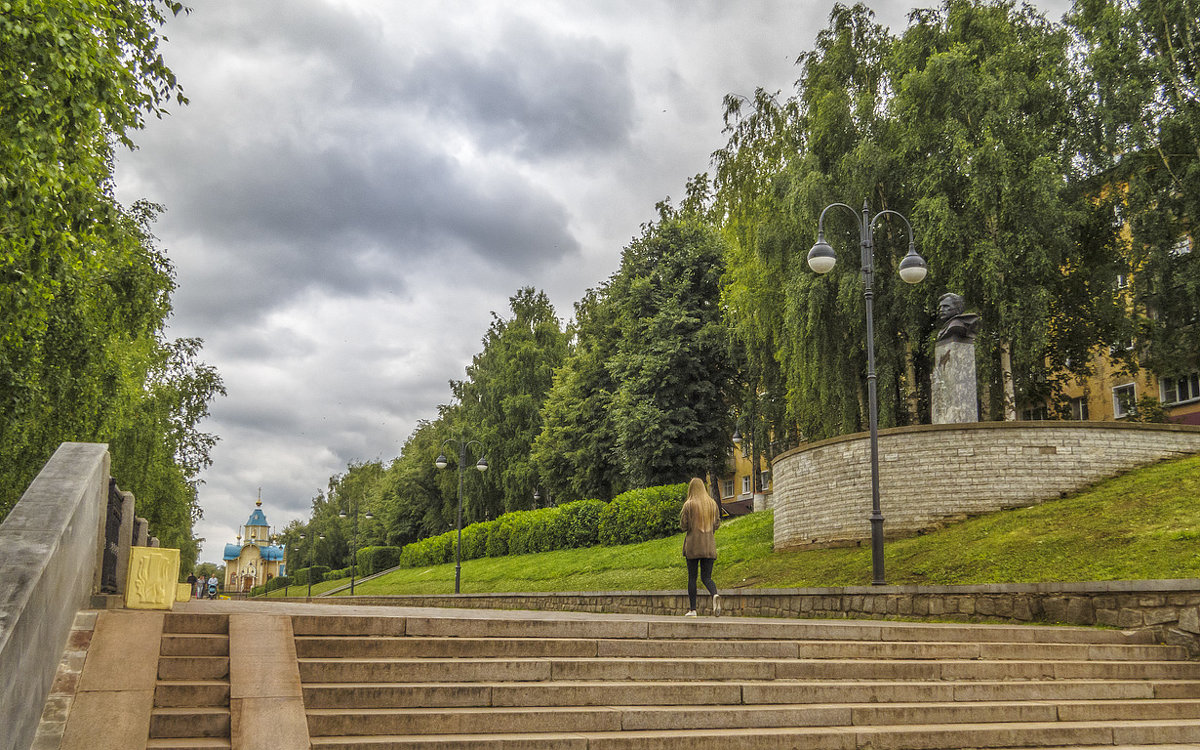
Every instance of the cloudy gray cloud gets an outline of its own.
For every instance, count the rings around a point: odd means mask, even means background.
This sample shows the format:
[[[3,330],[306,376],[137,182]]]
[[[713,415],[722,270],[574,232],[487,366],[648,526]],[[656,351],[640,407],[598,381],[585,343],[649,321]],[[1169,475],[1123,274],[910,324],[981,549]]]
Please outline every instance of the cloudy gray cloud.
[[[655,201],[680,194],[687,178],[708,168],[709,154],[722,145],[721,102],[725,93],[751,94],[756,86],[788,93],[797,73],[792,63],[826,23],[832,0],[701,0],[594,0],[583,4],[561,0],[407,0],[390,4],[363,0],[190,0],[194,12],[169,24],[165,55],[192,102],[139,134],[140,150],[119,159],[117,182],[122,201],[147,198],[168,206],[155,230],[178,269],[172,335],[205,338],[204,359],[220,369],[229,390],[203,428],[222,437],[201,487],[203,559],[215,560],[249,514],[260,486],[269,520],[278,527],[307,516],[312,497],[351,461],[393,458],[421,419],[432,419],[480,345],[494,311],[505,316],[509,296],[526,284],[546,290],[564,318],[581,294],[616,270],[622,248],[654,214]],[[880,22],[901,28],[909,4],[887,1],[876,8]],[[1067,0],[1038,4],[1060,16]]]

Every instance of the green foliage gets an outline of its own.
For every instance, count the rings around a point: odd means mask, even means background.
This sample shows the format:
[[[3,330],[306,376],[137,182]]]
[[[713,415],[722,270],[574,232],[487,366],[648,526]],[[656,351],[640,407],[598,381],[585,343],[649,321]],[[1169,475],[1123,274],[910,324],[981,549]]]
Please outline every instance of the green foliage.
[[[356,577],[363,574],[358,570],[356,566],[347,566],[347,567],[331,571],[325,574],[324,581],[334,581],[351,578],[352,572]]]
[[[505,512],[530,508],[540,479],[530,457],[530,448],[542,426],[541,409],[553,379],[554,369],[561,365],[566,354],[566,338],[547,295],[528,287],[520,289],[510,300],[511,319],[506,320],[493,313],[493,321],[483,340],[483,348],[467,368],[465,379],[450,384],[459,404],[448,410],[448,430],[441,438],[462,442],[476,441],[471,448],[486,454],[489,468],[482,476],[471,478],[481,489],[463,496],[466,523],[498,517]],[[452,464],[456,463],[457,449],[446,452]],[[478,459],[480,453],[467,453]]]
[[[1082,113],[1083,152],[1090,170],[1124,189],[1124,212],[1131,231],[1126,268],[1134,270],[1134,300],[1139,343],[1144,344],[1143,362],[1161,375],[1177,376],[1196,371],[1200,357],[1200,254],[1195,251],[1200,218],[1200,120],[1200,10],[1194,0],[1076,0],[1068,19],[1083,53],[1083,82],[1075,104]]]
[[[59,443],[66,440],[108,442],[113,457],[112,471],[122,487],[136,494],[138,514],[146,517],[163,544],[181,548],[184,568],[190,568],[196,553],[191,524],[200,517],[195,484],[216,438],[196,430],[212,398],[224,391],[217,373],[197,360],[199,340],[168,341],[164,334],[174,283],[170,261],[156,247],[149,228],[159,208],[146,202],[123,208],[113,197],[112,172],[115,144],[133,147],[132,134],[143,126],[147,116],[161,117],[168,103],[185,101],[159,50],[165,19],[184,10],[176,1],[137,0],[132,2],[9,0],[0,16],[0,157],[0,404],[0,518],[4,515]]]
[[[627,484],[616,454],[617,437],[611,409],[616,385],[608,366],[615,353],[620,334],[616,326],[617,306],[606,288],[588,291],[575,306],[575,319],[567,333],[572,342],[563,365],[556,370],[551,388],[542,407],[541,415],[543,426],[532,446],[532,459],[544,487],[562,504],[587,498],[610,498],[623,491]]]
[[[416,542],[405,545],[402,551],[399,564],[405,567],[423,567],[442,564],[453,560],[456,537],[455,532],[448,532],[440,535],[426,538]]]
[[[620,270],[613,277],[610,289],[618,309],[616,352],[608,364],[615,384],[611,412],[616,441],[616,451],[627,486],[642,487],[685,481],[695,476],[704,476],[725,463],[732,426],[728,403],[734,372],[728,345],[728,335],[718,303],[725,245],[713,227],[700,216],[685,214],[660,203],[660,222],[646,226],[642,235],[625,249]]]
[[[263,593],[268,593],[275,590],[295,585],[295,581],[287,576],[275,576],[266,582],[263,587]]]
[[[326,574],[330,572],[330,568],[326,566],[314,565],[314,566],[297,570],[294,579],[295,585],[307,585],[311,579],[314,583],[324,581]]]
[[[568,503],[559,507],[560,515],[563,520],[565,548],[582,548],[599,544],[600,517],[608,504],[598,500],[581,500],[572,503]]]
[[[374,574],[395,566],[399,563],[401,548],[394,546],[371,546],[359,550],[357,557],[358,568],[368,575]]]
[[[680,515],[687,491],[687,483],[628,491],[613,499],[602,511],[599,518],[598,541],[603,545],[629,544],[672,535],[679,532]]]
[[[1030,507],[985,515],[924,535],[888,542],[884,551],[890,584],[942,585],[1035,582],[1200,578],[1196,541],[1200,536],[1200,456],[1146,467],[1099,484],[1076,495]],[[631,545],[555,551],[539,555],[475,560],[463,566],[462,574],[474,592],[657,590],[680,590],[686,582],[681,535]],[[791,552],[772,551],[773,514],[767,510],[723,522],[716,535],[719,558],[713,574],[719,589],[868,585],[871,573],[870,546]],[[445,593],[453,588],[453,565],[418,570],[399,570],[363,585],[363,594]]]

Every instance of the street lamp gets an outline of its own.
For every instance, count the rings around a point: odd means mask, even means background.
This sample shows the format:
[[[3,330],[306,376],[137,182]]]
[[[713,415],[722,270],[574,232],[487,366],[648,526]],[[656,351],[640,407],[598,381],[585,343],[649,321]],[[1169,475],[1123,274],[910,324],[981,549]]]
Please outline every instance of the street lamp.
[[[359,503],[356,497],[353,502],[354,514],[354,523],[353,538],[351,552],[351,575],[350,594],[354,596],[357,562],[357,543],[359,508]],[[348,513],[343,509],[338,512],[339,518],[346,518]],[[370,520],[375,516],[368,510],[364,515],[366,519]]]
[[[307,579],[307,597],[311,599],[311,593],[313,574],[313,556],[316,540],[325,540],[325,535],[318,533],[317,538],[309,547],[310,552]],[[301,539],[303,539],[304,535],[301,535]]]
[[[807,258],[810,268],[818,274],[825,274],[835,266],[836,258],[833,249],[824,239],[823,222],[827,211],[836,206],[847,209],[857,220],[860,232],[861,260],[865,304],[868,368],[867,373],[872,493],[872,510],[870,518],[872,551],[872,584],[885,585],[883,550],[883,516],[881,512],[878,455],[878,416],[874,354],[873,305],[873,288],[874,261],[873,224],[884,215],[898,216],[907,225],[909,241],[908,252],[899,265],[899,275],[907,284],[919,283],[927,275],[927,264],[916,252],[912,226],[904,216],[894,211],[884,209],[871,218],[868,203],[864,200],[860,221],[856,211],[844,203],[835,203],[827,206],[820,215],[818,225],[818,237]]]
[[[444,469],[448,466],[448,461],[444,450],[447,445],[456,445],[459,451],[458,470],[457,520],[456,524],[457,536],[455,552],[456,559],[455,576],[455,594],[460,593],[461,566],[461,544],[463,485],[464,468],[467,458],[467,451],[470,446],[477,446],[480,456],[474,467],[481,473],[487,470],[488,466],[484,452],[484,446],[476,440],[466,440],[461,437],[457,439],[452,438],[446,439],[442,444],[440,453],[435,461],[435,465],[439,470]]]

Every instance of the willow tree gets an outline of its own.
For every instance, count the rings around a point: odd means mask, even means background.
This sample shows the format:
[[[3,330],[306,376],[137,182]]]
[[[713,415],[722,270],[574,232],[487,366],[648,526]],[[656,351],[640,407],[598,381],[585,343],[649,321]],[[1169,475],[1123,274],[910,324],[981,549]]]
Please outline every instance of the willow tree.
[[[723,297],[731,323],[746,353],[750,378],[744,410],[770,415],[757,438],[762,443],[768,430],[776,440],[785,440],[798,429],[809,439],[861,429],[867,418],[865,383],[865,323],[856,226],[839,214],[831,213],[826,227],[843,260],[829,277],[817,278],[805,267],[804,258],[816,235],[817,218],[826,205],[837,202],[906,211],[902,178],[888,145],[892,135],[885,108],[891,85],[885,61],[893,40],[863,4],[835,6],[812,51],[800,57],[801,74],[795,95],[782,103],[760,91],[750,103],[727,98],[728,146],[716,154],[717,206],[731,243]],[[922,297],[895,288],[895,248],[903,248],[909,240],[903,227],[884,222],[877,227],[877,342],[881,425],[906,423],[916,419],[914,347],[929,320]]]
[[[1077,0],[1068,19],[1080,42],[1087,78],[1079,104],[1087,126],[1084,143],[1089,167],[1121,194],[1130,231],[1126,271],[1134,270],[1134,292],[1143,362],[1165,377],[1194,373],[1200,365],[1200,255],[1195,248],[1200,220],[1200,62],[1200,3],[1195,0]]]
[[[175,280],[169,258],[157,248],[149,227],[158,208],[145,202],[123,207],[114,198],[112,171],[115,148],[132,146],[135,132],[184,97],[161,54],[162,29],[169,16],[183,11],[181,3],[143,0],[117,1],[11,0],[0,14],[0,185],[0,456],[0,516],[8,509],[62,440],[110,442],[115,477],[138,498],[138,513],[151,520],[160,539],[184,550],[184,567],[191,567],[192,523],[199,515],[195,486],[214,438],[197,430],[212,397],[224,392],[216,372],[197,360],[197,340],[170,341],[164,334]]]
[[[1097,195],[1079,184],[1072,91],[1079,85],[1069,58],[1070,34],[1028,7],[1007,1],[946,0],[939,8],[913,11],[911,24],[898,41],[888,61],[895,80],[895,95],[888,110],[896,125],[895,150],[914,200],[912,220],[921,229],[935,291],[958,291],[983,318],[976,363],[994,415],[1013,420],[1021,398],[1039,397],[1056,339],[1071,340],[1071,331],[1058,331],[1079,318],[1071,314],[1077,300],[1065,291],[1098,281],[1091,298],[1106,298],[1110,310],[1115,303],[1108,280],[1098,277],[1110,264],[1080,261],[1095,252],[1096,231],[1104,227],[1094,214]]]

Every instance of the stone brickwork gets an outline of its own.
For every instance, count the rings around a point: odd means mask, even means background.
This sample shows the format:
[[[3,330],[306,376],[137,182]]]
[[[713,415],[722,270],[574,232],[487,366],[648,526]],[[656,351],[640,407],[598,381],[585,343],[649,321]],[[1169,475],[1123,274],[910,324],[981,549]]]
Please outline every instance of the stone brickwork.
[[[904,618],[970,622],[1041,623],[1108,626],[1129,630],[1154,628],[1160,640],[1186,646],[1200,656],[1200,579],[1169,580],[1004,584],[965,586],[873,586],[795,589],[731,589],[721,591],[723,614],[751,617],[814,618]],[[623,592],[592,592],[331,597],[310,600],[333,604],[593,612],[680,616],[687,610],[688,599],[685,591],[631,591]],[[699,614],[708,615],[709,597],[701,595]]]
[[[1143,465],[1200,452],[1200,426],[1060,421],[1039,421],[914,426],[879,431],[880,498],[886,538],[909,536],[952,519],[1041,503]],[[773,463],[774,544],[777,550],[810,545],[856,544],[870,538],[871,482],[869,437],[861,433],[804,445],[779,455]]]

